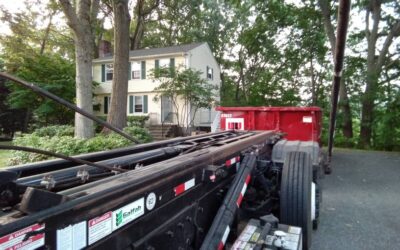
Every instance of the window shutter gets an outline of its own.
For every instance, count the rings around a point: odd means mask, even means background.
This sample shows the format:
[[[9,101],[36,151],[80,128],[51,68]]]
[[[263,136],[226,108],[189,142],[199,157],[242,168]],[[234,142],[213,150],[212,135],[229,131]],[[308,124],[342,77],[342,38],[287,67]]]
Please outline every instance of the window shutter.
[[[104,114],[108,114],[108,96],[104,96]]]
[[[104,82],[105,82],[105,64],[102,64],[101,67],[101,81]]]
[[[159,64],[159,60],[157,60],[159,59],[155,60],[155,77],[159,77],[159,67],[160,69]]]
[[[127,67],[129,67],[128,74],[128,80],[131,80],[132,78],[132,67],[131,62],[129,62],[129,66]]]
[[[211,80],[213,80],[214,74],[213,75],[214,71],[213,73],[213,67],[211,70]]]
[[[143,98],[143,113],[148,113],[148,95],[144,95]]]
[[[142,61],[141,64],[141,79],[146,79],[146,61]]]
[[[175,73],[175,58],[170,58],[170,73],[171,77],[174,77]]]
[[[134,100],[134,96],[131,96],[130,94],[129,99],[129,112],[130,114],[134,113],[134,103],[133,105]]]

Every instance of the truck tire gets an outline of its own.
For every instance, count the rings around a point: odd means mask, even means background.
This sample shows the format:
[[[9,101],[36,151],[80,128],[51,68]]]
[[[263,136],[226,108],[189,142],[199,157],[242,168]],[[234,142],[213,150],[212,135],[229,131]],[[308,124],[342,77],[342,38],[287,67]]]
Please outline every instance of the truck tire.
[[[312,224],[311,215],[311,203],[312,167],[310,155],[308,153],[295,151],[296,152],[288,152],[284,161],[281,181],[280,202],[280,223],[301,227],[303,234],[303,249],[308,249],[311,245]]]

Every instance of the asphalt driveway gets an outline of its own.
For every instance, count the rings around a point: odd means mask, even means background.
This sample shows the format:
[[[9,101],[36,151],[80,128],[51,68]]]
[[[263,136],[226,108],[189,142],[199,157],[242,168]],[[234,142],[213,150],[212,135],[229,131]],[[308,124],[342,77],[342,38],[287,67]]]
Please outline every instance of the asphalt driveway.
[[[333,173],[325,178],[323,182],[323,198],[321,222],[318,230],[313,233],[312,250],[327,249],[400,249],[400,153],[336,149],[332,161]]]

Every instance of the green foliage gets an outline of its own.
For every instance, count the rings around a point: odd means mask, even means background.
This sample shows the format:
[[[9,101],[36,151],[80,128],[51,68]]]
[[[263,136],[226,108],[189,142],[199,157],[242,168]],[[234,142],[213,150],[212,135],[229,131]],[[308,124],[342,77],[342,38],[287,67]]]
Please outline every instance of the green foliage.
[[[1,48],[0,53],[2,69],[23,79],[32,82],[61,97],[73,103],[75,93],[75,70],[73,61],[69,60],[74,54],[73,39],[66,26],[59,23],[55,28],[54,16],[58,15],[61,10],[55,1],[44,4],[34,2],[24,1],[25,8],[23,11],[9,12],[5,6],[0,6],[0,19],[11,31],[0,35],[0,40]],[[7,85],[7,91],[13,91],[8,97],[3,99],[7,101],[7,108],[16,108],[28,111],[28,116],[33,118],[29,121],[37,126],[51,124],[66,124],[71,123],[73,116],[72,112],[49,100],[40,97],[31,91],[16,85],[14,82]],[[43,24],[39,28],[38,23]]]
[[[52,125],[54,126],[49,126],[40,128],[35,130],[32,134],[38,136],[38,137],[42,137],[49,136],[47,137],[62,136],[69,136],[73,137],[74,135],[74,129],[72,126],[66,125]]]
[[[58,55],[50,54],[36,55],[31,57],[27,56],[23,58],[15,74],[28,82],[33,82],[38,86],[72,103],[75,97],[75,69],[74,64]],[[24,109],[33,114],[34,121],[38,126],[50,124],[68,124],[72,122],[74,114],[72,111],[61,105],[56,103],[49,99],[43,98],[30,90],[10,82],[7,87],[11,90],[8,99],[9,105],[13,108]]]
[[[145,124],[145,122],[149,120],[149,116],[128,116],[127,119],[127,127],[137,127],[144,128]]]
[[[183,125],[187,119],[186,115],[191,107],[193,112],[192,114],[194,119],[196,113],[199,108],[208,108],[212,106],[215,101],[215,93],[217,89],[215,85],[210,84],[207,80],[201,77],[202,72],[200,71],[189,68],[190,69],[178,70],[174,70],[173,77],[158,77],[160,73],[152,71],[152,77],[153,81],[160,81],[161,83],[153,90],[159,93],[154,97],[155,101],[159,101],[162,95],[171,98],[175,111],[184,111],[182,112],[177,112],[178,125],[181,124]]]
[[[107,135],[101,134],[87,140],[74,138],[73,133],[74,130],[72,126],[53,126],[36,130],[31,134],[25,134],[14,139],[13,144],[17,146],[23,146],[41,149],[66,155],[70,156],[80,154],[113,149],[127,146],[131,144],[132,142],[115,133],[111,133]],[[45,160],[49,159],[50,157],[43,155],[19,151],[13,151],[12,156],[9,160],[8,165],[14,165]],[[150,142],[152,139],[149,133],[146,129],[137,127],[126,127],[124,131],[136,138],[141,142]]]

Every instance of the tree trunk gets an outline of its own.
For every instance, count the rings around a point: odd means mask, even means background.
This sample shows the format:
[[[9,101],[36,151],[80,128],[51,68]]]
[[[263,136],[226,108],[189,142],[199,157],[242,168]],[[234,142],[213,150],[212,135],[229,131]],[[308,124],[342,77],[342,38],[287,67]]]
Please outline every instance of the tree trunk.
[[[60,4],[67,19],[68,26],[70,27],[74,35],[76,66],[76,102],[78,107],[90,113],[93,113],[92,98],[92,66],[94,43],[93,35],[94,31],[94,22],[98,12],[99,0],[76,0],[73,6],[69,0],[59,0]],[[93,121],[75,112],[75,137],[80,138],[91,138],[94,134]]]
[[[376,86],[377,84],[375,76],[372,74],[368,74],[366,81],[366,88],[364,94],[362,98],[361,122],[360,126],[359,147],[362,148],[367,148],[371,146],[372,130],[373,117]]]
[[[347,92],[347,88],[344,82],[344,78],[342,78],[340,83],[339,102],[339,107],[343,114],[343,120],[342,129],[343,135],[347,138],[353,138],[353,132],[352,119],[349,101]]]
[[[89,113],[93,113],[92,96],[92,77],[91,73],[92,69],[92,44],[90,39],[84,36],[80,36],[76,38],[75,46],[76,66],[76,102],[77,106]],[[85,117],[78,113],[75,113],[75,137],[80,138],[90,138],[94,136],[93,121]]]
[[[127,104],[128,86],[129,62],[129,33],[130,19],[128,5],[129,0],[113,0],[114,18],[114,73],[112,87],[110,111],[107,119],[109,123],[122,130],[126,126],[127,116]]]

